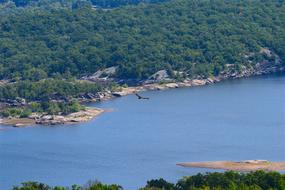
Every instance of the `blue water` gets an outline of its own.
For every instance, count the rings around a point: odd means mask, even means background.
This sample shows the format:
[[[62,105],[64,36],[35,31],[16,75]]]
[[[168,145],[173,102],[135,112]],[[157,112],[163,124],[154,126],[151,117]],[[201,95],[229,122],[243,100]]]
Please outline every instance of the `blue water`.
[[[95,104],[93,106],[105,108],[113,108],[112,112],[105,113],[91,122],[70,126],[16,128],[6,127],[0,131],[0,190],[10,189],[14,185],[30,180],[40,181],[53,185],[60,185],[83,184],[89,180],[99,180],[105,183],[119,183],[127,190],[133,190],[143,186],[148,179],[162,177],[173,182],[180,177],[206,171],[202,169],[181,168],[175,165],[177,162],[194,161],[261,159],[276,161],[285,161],[285,75],[282,76],[271,76],[229,81],[209,86],[141,93],[151,99],[147,101],[140,101],[133,95]]]

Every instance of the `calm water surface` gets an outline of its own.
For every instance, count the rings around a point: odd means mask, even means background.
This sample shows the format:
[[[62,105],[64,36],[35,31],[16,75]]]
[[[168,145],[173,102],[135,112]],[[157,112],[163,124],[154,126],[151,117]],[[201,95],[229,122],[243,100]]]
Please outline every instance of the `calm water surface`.
[[[285,161],[285,75],[281,76],[272,76],[230,81],[208,86],[164,91],[146,92],[141,94],[152,98],[148,101],[139,101],[132,95],[92,105],[94,106],[113,109],[113,111],[104,114],[90,122],[71,126],[41,127],[32,127],[20,129],[1,126],[6,130],[0,130],[0,190],[6,190],[23,181],[34,180],[56,185],[84,184],[89,179],[96,179],[106,183],[119,183],[127,190],[134,190],[144,185],[148,179],[162,177],[168,180],[173,181],[183,176],[205,171],[201,169],[182,168],[174,165],[178,162],[191,161],[225,160],[263,159],[275,161]]]

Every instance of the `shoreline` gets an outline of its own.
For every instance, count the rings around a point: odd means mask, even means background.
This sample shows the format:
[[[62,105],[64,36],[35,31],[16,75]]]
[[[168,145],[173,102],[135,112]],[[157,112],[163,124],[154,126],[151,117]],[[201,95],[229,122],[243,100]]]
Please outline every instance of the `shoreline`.
[[[96,98],[87,99],[77,98],[78,101],[82,103],[89,103],[101,101],[105,101],[109,100],[113,98],[126,96],[132,94],[144,91],[169,90],[167,89],[184,88],[203,86],[208,85],[224,81],[231,80],[241,79],[277,73],[284,73],[285,67],[280,67],[282,68],[272,70],[246,71],[238,75],[237,74],[227,75],[223,75],[216,77],[211,77],[204,79],[186,79],[183,81],[178,82],[176,81],[161,82],[157,82],[130,87],[119,87],[120,90],[103,92],[99,92]],[[90,121],[105,111],[105,110],[99,108],[93,107],[86,107],[85,112],[84,110],[66,115],[46,115],[39,119],[35,118],[0,118],[0,124],[5,125],[16,127],[23,127],[35,125],[45,125],[52,126],[50,125],[69,124],[73,124]]]
[[[67,124],[73,124],[85,122],[89,121],[95,118],[102,113],[106,111],[96,107],[86,107],[86,111],[81,111],[69,114],[65,116],[61,115],[46,115],[39,119],[35,118],[0,118],[0,124],[5,125],[16,127],[24,127],[38,125],[47,125],[49,126],[62,124],[66,125]],[[120,87],[120,89],[116,91],[110,92],[100,92],[101,97],[87,100],[77,99],[82,103],[89,103],[101,101],[106,101],[115,98],[121,97],[140,92],[145,91],[165,90],[177,88],[182,88],[198,86],[202,86],[222,81],[215,77],[216,78],[198,79],[187,79],[182,82],[176,82],[172,81],[167,83],[154,83],[131,87]],[[95,112],[92,110],[96,110]]]
[[[25,118],[4,118],[0,119],[0,124],[5,125],[16,127],[24,127],[38,125],[48,125],[48,126],[64,124],[64,125],[69,124],[75,124],[89,121],[95,118],[104,112],[104,110],[99,108],[88,107],[84,110],[83,110],[66,115],[45,115],[39,118],[36,117],[32,118],[33,117]]]
[[[157,91],[179,88],[185,88],[201,86],[210,85],[216,83],[232,80],[244,79],[253,77],[264,76],[271,74],[284,73],[285,69],[285,68],[283,68],[279,71],[266,73],[260,73],[249,75],[243,75],[232,77],[219,76],[217,77],[211,77],[204,79],[185,79],[184,81],[180,82],[173,81],[160,83],[143,84],[138,86],[130,87],[121,87],[119,91],[110,92],[110,94],[107,93],[107,98],[97,99],[94,101],[105,101],[115,97],[120,97],[139,92],[146,91],[154,91],[159,90]]]

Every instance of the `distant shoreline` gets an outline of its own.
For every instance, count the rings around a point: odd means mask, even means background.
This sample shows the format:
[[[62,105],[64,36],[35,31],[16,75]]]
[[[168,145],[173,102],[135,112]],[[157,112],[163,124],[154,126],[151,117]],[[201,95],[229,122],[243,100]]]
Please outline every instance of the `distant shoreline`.
[[[157,83],[145,84],[137,86],[131,87],[121,87],[117,90],[112,92],[100,92],[105,95],[101,98],[96,98],[86,101],[91,102],[105,101],[116,97],[120,97],[144,91],[165,90],[170,89],[191,87],[208,85],[232,79],[238,79],[264,75],[276,73],[284,73],[284,68],[282,67],[277,70],[271,70],[247,72],[237,75],[236,74],[232,75],[223,76],[215,77],[211,77],[204,79],[185,79],[184,81],[180,82],[173,81]],[[90,108],[88,107],[84,110],[66,115],[48,115],[44,118],[38,120],[34,118],[0,118],[0,124],[13,126],[16,127],[23,127],[35,125],[50,125],[69,124],[73,124],[90,121],[95,118],[99,115],[105,111],[99,108],[94,107]],[[81,103],[86,102],[82,100],[78,99]]]
[[[90,121],[90,120],[95,118],[99,115],[105,111],[99,108],[93,107],[87,107],[85,111],[81,111],[72,113],[67,115],[46,115],[39,119],[35,118],[0,118],[0,124],[7,125],[15,127],[23,127],[36,125],[40,124],[41,125],[48,125],[69,124],[73,124]],[[147,84],[134,87],[121,87],[118,91],[110,92],[104,94],[104,98],[100,99],[94,99],[87,101],[90,102],[106,101],[113,98],[120,97],[139,92],[143,91],[160,90],[165,90],[169,89],[186,87],[199,86],[215,83],[221,81],[216,78],[209,78],[207,79],[200,79],[186,80],[183,82],[156,83],[151,84]],[[85,101],[78,100],[82,103]]]
[[[0,119],[0,124],[13,126],[14,127],[24,127],[36,125],[52,125],[69,124],[73,124],[85,122],[90,121],[90,120],[95,118],[99,115],[103,113],[104,111],[103,109],[86,107],[86,109],[63,116],[64,115],[48,115],[44,116],[41,118],[4,118]]]
[[[121,87],[119,91],[110,92],[109,96],[107,96],[108,98],[101,100],[107,100],[114,97],[119,97],[144,91],[167,90],[167,89],[182,88],[200,86],[208,85],[224,81],[248,78],[256,76],[263,76],[271,74],[284,73],[285,69],[285,68],[281,68],[281,69],[277,71],[267,72],[266,73],[260,72],[249,74],[243,75],[225,76],[211,77],[204,79],[185,79],[184,81],[180,82],[175,81],[158,83],[145,84],[137,86],[131,87]]]

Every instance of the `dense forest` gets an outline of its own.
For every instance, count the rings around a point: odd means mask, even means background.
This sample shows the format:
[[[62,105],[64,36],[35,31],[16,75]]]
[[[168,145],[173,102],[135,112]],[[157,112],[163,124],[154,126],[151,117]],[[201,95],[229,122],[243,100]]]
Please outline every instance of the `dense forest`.
[[[57,80],[75,80],[92,74],[99,70],[115,66],[117,71],[111,76],[118,81],[130,80],[141,81],[145,80],[158,71],[164,69],[173,78],[177,78],[176,73],[182,73],[185,78],[206,78],[212,76],[217,76],[230,69],[237,73],[247,68],[253,68],[258,64],[268,61],[275,63],[277,59],[284,63],[285,57],[285,5],[284,0],[265,1],[261,0],[252,1],[248,0],[236,1],[214,0],[172,0],[172,1],[155,4],[140,4],[136,6],[124,6],[114,9],[97,9],[87,3],[75,2],[73,8],[57,7],[42,8],[29,6],[25,8],[2,7],[1,10],[10,10],[2,12],[0,22],[0,99],[17,98],[39,99],[58,91],[62,94],[71,94],[75,96],[90,89],[96,92],[96,84],[83,86],[76,82],[66,84],[67,86],[74,85],[70,88],[65,88]],[[123,4],[130,1],[97,0],[97,3],[123,2]],[[264,48],[271,53],[260,52]],[[62,3],[66,1],[54,1]]]
[[[163,179],[152,180],[148,181],[146,186],[139,190],[285,190],[285,175],[274,172],[255,171],[257,172],[245,173],[228,172],[222,173],[213,173],[199,174],[184,178],[180,180],[175,184],[168,182]],[[58,186],[56,187],[51,187],[42,183],[32,182],[27,183],[23,183],[22,186],[14,187],[13,190],[65,190],[69,189],[76,190],[122,190],[123,188],[118,185],[105,185],[98,182],[90,182],[86,185],[82,186],[74,185],[70,188],[66,188]]]
[[[217,75],[224,69],[226,64],[250,66],[255,64],[262,59],[263,55],[259,53],[261,47],[267,47],[285,60],[285,4],[282,0],[266,1],[227,1],[219,0],[211,1],[207,0],[199,1],[177,0],[171,2],[154,5],[139,5],[135,7],[128,7],[106,11],[94,10],[88,6],[74,10],[58,10],[26,9],[20,10],[16,13],[4,15],[0,21],[0,79],[38,80],[42,78],[60,76],[65,77],[69,75],[79,77],[93,73],[99,69],[117,65],[119,68],[116,74],[118,78],[139,79],[144,79],[161,69],[174,70],[182,70],[191,75]]]

